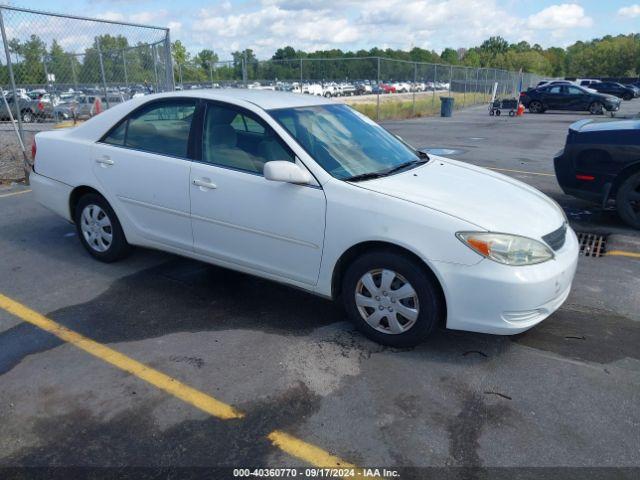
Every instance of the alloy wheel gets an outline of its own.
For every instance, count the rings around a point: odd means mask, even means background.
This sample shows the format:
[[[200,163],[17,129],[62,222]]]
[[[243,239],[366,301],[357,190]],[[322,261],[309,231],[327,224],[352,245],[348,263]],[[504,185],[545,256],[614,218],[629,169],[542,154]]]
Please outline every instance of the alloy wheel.
[[[529,107],[529,111],[532,113],[541,113],[542,111],[542,105],[541,103],[537,101],[534,101],[530,103]]]
[[[590,107],[589,111],[593,114],[602,114],[603,112],[603,104],[599,102],[593,102]]]
[[[109,249],[113,241],[113,229],[111,221],[103,209],[97,205],[93,204],[89,204],[82,210],[80,227],[83,236],[90,248],[97,252],[103,253]]]
[[[417,293],[411,284],[401,275],[394,271],[387,269],[376,269],[367,272],[361,277],[356,286],[355,297],[356,306],[361,317],[374,329],[385,334],[401,334],[412,328],[419,316],[419,303]]]

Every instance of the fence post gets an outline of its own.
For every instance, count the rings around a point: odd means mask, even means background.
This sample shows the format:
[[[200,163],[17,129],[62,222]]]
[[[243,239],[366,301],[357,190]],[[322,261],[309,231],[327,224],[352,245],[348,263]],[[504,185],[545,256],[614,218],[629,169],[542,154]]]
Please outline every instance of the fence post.
[[[473,100],[474,106],[477,102],[476,95],[477,95],[478,85],[479,74],[479,70],[480,69],[476,68],[476,79],[475,83]]]
[[[433,88],[432,93],[433,91],[432,98],[432,109],[436,108],[435,107],[435,93],[437,86],[437,66],[438,65],[434,64],[434,75]]]
[[[73,54],[69,54],[71,69],[72,75],[72,79],[74,84],[75,90],[76,92],[78,89],[78,85],[76,73],[75,68],[75,57]]]
[[[377,97],[376,116],[376,120],[380,121],[380,57],[377,57]]]
[[[155,84],[155,92],[158,92],[159,88],[159,82],[157,66],[157,62],[156,47],[155,45],[151,45],[151,51],[153,59],[154,68]],[[180,65],[178,62],[180,81],[181,86],[182,84],[182,75]]]
[[[109,101],[108,97],[106,80],[104,67],[102,53],[101,49],[99,36],[96,36],[96,44],[98,52],[99,57],[99,61],[103,86],[104,93],[105,97],[105,102],[108,110],[109,106]]]
[[[243,52],[242,63],[242,72],[243,82],[245,89],[247,86],[248,81],[247,66],[247,55],[246,48]]]
[[[416,61],[414,64],[414,69],[413,90],[413,99],[412,116],[414,116],[415,118],[416,112],[416,93],[417,73],[417,67],[418,65]]]
[[[467,84],[468,71],[467,67],[462,67],[464,68],[465,76],[464,86],[463,99],[463,109],[465,106],[466,102]]]
[[[300,61],[300,93],[302,93],[303,74],[303,59],[301,56]]]
[[[124,76],[125,88],[129,89],[128,88],[128,75],[126,61],[126,50],[124,49],[122,50],[123,64],[123,70]]]
[[[126,52],[123,48],[122,52],[123,62],[123,70],[124,76],[125,86],[128,90],[128,78],[126,62]]]
[[[449,81],[448,96],[451,97],[451,86],[453,79],[453,67],[454,66],[450,65],[450,76]]]
[[[167,29],[164,41],[164,49],[166,70],[165,75],[166,91],[172,91],[175,89],[174,80],[174,76],[172,58],[171,52],[170,31],[171,30]]]
[[[5,51],[11,86],[13,92],[13,96],[16,113],[16,117],[18,125],[17,135],[22,151],[24,164],[25,180],[25,184],[29,186],[29,175],[31,166],[28,160],[24,143],[24,133],[23,129],[19,102],[13,69],[7,39],[3,16],[3,11],[0,7],[0,30]],[[9,115],[11,113],[7,107]],[[6,97],[3,96],[6,103]]]
[[[45,89],[48,85],[49,81],[49,73],[47,68],[46,57],[46,50],[45,53],[43,55],[43,65],[45,77]]]
[[[213,62],[210,61],[209,63],[210,79],[211,86],[212,90],[214,88],[213,75]]]
[[[494,71],[494,81],[492,86],[491,87],[491,92],[493,92],[493,87],[494,89],[495,84],[497,81],[497,69],[493,69]],[[496,88],[496,92],[498,91]]]

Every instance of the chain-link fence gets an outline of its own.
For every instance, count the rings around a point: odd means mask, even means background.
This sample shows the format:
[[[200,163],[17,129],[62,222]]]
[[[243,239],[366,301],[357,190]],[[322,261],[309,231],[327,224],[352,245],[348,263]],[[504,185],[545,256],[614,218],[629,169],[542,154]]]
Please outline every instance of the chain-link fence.
[[[35,130],[46,128],[48,123],[89,117],[100,111],[138,95],[173,89],[173,73],[168,29],[131,23],[64,15],[0,5],[0,26],[2,45],[0,52],[0,85],[3,95],[0,104],[0,123],[1,146],[0,169],[9,162],[4,161],[6,156],[22,155],[26,161],[25,145],[29,145]],[[0,171],[1,178],[7,178],[6,174]],[[10,135],[14,129],[17,135]]]
[[[377,121],[392,118],[406,118],[437,113],[440,108],[440,96],[454,97],[456,109],[490,101],[495,83],[497,97],[516,97],[520,91],[537,84],[542,78],[534,74],[495,69],[435,64],[373,57],[354,57],[323,59],[307,58],[260,61],[248,61],[243,57],[239,57],[234,61],[220,62],[204,65],[189,64],[177,65],[176,76],[177,88],[209,88],[232,87],[279,90],[340,98]]]

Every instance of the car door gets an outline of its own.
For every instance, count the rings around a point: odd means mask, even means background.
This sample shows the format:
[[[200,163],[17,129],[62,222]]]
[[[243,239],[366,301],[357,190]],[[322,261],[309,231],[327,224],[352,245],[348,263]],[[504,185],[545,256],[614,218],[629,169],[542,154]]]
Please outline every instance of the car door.
[[[580,111],[588,109],[589,103],[590,95],[582,89],[577,87],[570,86],[566,87],[567,92],[567,100],[570,110]]]
[[[150,241],[185,250],[191,251],[193,242],[190,222],[189,189],[190,162],[189,157],[189,137],[197,100],[185,98],[174,98],[147,103],[135,111],[117,125],[95,146],[93,170],[96,178],[118,213],[123,213],[139,234]]]
[[[565,92],[565,87],[561,85],[555,85],[548,88],[546,98],[546,102],[549,109],[556,110],[567,110],[567,96]]]
[[[252,112],[225,103],[207,102],[203,114],[203,126],[199,142],[198,161],[193,164],[190,177],[191,209],[194,249],[198,253],[254,271],[311,285],[317,282],[323,248],[326,202],[324,192],[319,185],[300,185],[266,180],[262,174],[266,161],[279,160],[299,162],[289,148],[265,122]]]

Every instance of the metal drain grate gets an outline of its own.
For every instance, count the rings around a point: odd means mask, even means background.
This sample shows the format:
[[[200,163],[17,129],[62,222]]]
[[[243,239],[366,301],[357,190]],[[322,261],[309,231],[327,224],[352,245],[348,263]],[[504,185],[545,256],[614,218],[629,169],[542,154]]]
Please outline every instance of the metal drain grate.
[[[606,248],[606,235],[582,232],[577,232],[580,249],[580,255],[588,257],[600,257],[604,255]]]

